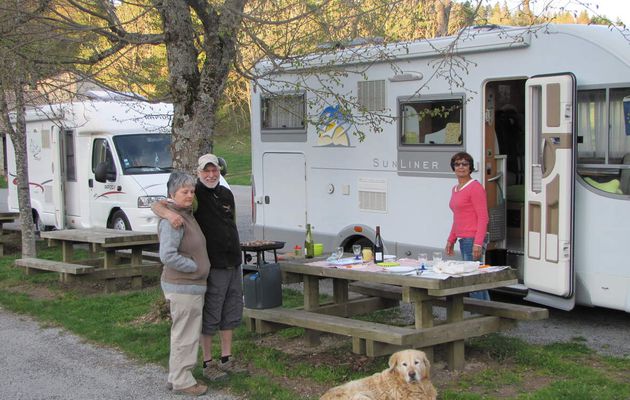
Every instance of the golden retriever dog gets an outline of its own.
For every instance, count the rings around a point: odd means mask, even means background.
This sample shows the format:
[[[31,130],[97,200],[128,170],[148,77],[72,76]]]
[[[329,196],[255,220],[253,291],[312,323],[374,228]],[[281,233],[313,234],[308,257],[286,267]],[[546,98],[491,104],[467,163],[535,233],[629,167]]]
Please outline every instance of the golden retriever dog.
[[[408,399],[421,400],[435,400],[437,395],[436,390],[429,379],[430,369],[430,364],[424,352],[417,350],[404,350],[393,354],[389,360],[389,368],[381,372],[365,378],[349,382],[343,385],[335,387],[327,391],[319,400],[404,400]]]

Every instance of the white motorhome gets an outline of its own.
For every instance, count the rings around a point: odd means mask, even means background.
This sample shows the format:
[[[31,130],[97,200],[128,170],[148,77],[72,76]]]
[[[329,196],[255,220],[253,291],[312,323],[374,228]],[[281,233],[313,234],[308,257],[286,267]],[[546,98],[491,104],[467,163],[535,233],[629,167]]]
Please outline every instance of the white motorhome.
[[[151,202],[166,197],[166,185],[172,164],[170,151],[172,106],[168,104],[151,104],[135,101],[102,101],[98,100],[59,104],[28,110],[26,115],[27,147],[31,203],[37,228],[79,228],[102,227],[142,231],[155,231],[157,219],[150,209]],[[15,153],[12,142],[7,140],[7,157],[9,184],[8,203],[10,211],[19,211],[16,186]]]
[[[493,218],[490,223],[491,247],[507,253],[506,262],[517,268],[528,300],[568,310],[579,304],[630,311],[630,263],[623,242],[630,237],[630,42],[626,32],[601,26],[549,25],[526,28],[489,26],[469,28],[452,37],[389,45],[355,47],[305,60],[298,68],[287,67],[252,87],[252,149],[254,226],[256,238],[283,240],[291,247],[303,242],[306,222],[313,224],[315,240],[324,243],[325,249],[373,241],[375,226],[380,226],[387,253],[415,257],[419,251],[443,250],[452,220],[449,198],[456,181],[450,166],[451,155],[464,150],[476,160],[474,177],[485,186]],[[356,123],[363,117],[359,109],[389,117],[360,142]],[[359,105],[349,113],[337,99],[351,99]],[[319,71],[333,66],[340,72],[331,77]]]

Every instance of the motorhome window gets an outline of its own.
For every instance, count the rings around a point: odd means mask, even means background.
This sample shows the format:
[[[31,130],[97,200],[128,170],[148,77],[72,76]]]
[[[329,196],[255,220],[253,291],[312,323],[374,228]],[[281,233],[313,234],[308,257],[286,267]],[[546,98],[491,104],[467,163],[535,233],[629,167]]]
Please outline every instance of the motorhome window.
[[[402,102],[400,106],[401,129],[400,134],[400,141],[401,145],[410,146],[433,146],[438,145],[442,146],[446,145],[459,146],[463,144],[462,118],[463,103],[462,99],[452,99],[448,100],[435,100]]]
[[[119,135],[112,137],[124,175],[147,174],[170,172],[172,169],[172,160],[170,151],[171,137],[169,134],[135,134],[131,135]]]
[[[92,171],[95,172],[97,165],[102,162],[106,162],[108,166],[107,173],[114,173],[116,172],[112,154],[108,144],[105,139],[95,139],[93,144],[92,163]]]
[[[595,188],[606,193],[630,195],[630,88],[582,90],[578,92],[578,119],[577,126],[579,139],[578,144],[578,172],[586,182]]]
[[[73,131],[69,130],[64,131],[65,137],[65,147],[66,169],[66,180],[76,182],[76,162],[74,140]]]
[[[303,131],[305,127],[305,98],[304,94],[293,94],[289,95],[278,95],[266,96],[261,99],[261,108],[262,130],[278,129],[285,130],[298,130]]]

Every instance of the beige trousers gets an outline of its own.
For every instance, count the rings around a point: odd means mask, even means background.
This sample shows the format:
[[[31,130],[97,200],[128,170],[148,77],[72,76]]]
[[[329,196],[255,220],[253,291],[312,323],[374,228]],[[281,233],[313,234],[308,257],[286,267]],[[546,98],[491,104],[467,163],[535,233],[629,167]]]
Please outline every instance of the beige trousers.
[[[172,321],[170,340],[170,349],[168,381],[172,384],[174,390],[185,389],[194,385],[198,382],[192,375],[192,371],[197,362],[202,319],[202,314],[204,299],[204,295],[179,294],[173,293],[166,293],[165,298],[170,302],[170,310]]]

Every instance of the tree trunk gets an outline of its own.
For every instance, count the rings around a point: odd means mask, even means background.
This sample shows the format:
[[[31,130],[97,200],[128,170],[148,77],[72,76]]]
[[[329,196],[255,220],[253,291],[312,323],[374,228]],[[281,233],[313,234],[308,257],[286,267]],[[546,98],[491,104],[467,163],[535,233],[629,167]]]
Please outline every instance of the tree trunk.
[[[30,200],[29,181],[27,162],[27,149],[25,113],[23,85],[19,83],[15,83],[11,89],[15,96],[15,110],[16,120],[15,127],[10,124],[8,108],[6,102],[6,98],[2,96],[2,106],[0,106],[5,127],[5,131],[9,133],[15,150],[18,203],[20,214],[22,249],[22,257],[36,257],[36,242],[32,211]],[[8,88],[3,85],[4,90]]]
[[[436,12],[436,27],[435,36],[439,37],[448,36],[448,28],[450,13],[452,5],[451,0],[436,0],[435,4]]]
[[[227,0],[221,6],[205,2],[188,2],[181,0],[156,0],[156,5],[161,15],[165,36],[169,74],[169,82],[174,105],[171,148],[174,168],[195,173],[197,158],[201,155],[212,151],[212,140],[218,107],[228,76],[230,67],[236,57],[236,42],[246,0]],[[196,42],[192,19],[189,7],[193,9],[197,17],[203,26],[204,36]],[[201,52],[195,45],[201,45]],[[200,57],[204,61],[199,64]]]

